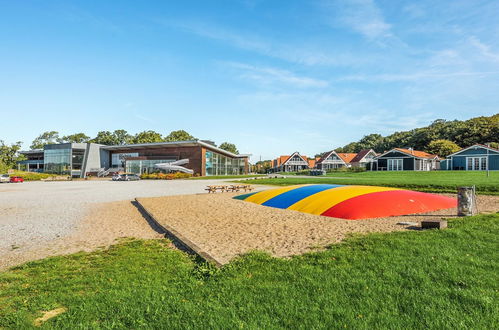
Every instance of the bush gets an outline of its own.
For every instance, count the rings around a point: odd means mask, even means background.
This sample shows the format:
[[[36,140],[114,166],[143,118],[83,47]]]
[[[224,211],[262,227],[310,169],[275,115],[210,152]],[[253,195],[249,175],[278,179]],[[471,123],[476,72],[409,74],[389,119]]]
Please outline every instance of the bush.
[[[187,173],[184,173],[178,172],[176,173],[166,173],[168,174],[162,173],[157,173],[143,174],[139,177],[142,179],[161,180],[167,180],[184,179],[192,177],[192,175]]]
[[[34,172],[18,171],[13,172],[15,173],[10,174],[11,178],[13,176],[18,176],[22,177],[25,181],[38,181],[43,179],[47,179],[52,177],[59,176],[55,174],[43,173]]]

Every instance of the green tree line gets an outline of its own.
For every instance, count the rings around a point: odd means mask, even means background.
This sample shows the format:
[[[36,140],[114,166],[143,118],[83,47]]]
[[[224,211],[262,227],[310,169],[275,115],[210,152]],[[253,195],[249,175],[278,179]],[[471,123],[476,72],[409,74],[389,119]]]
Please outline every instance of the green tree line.
[[[78,133],[62,136],[56,131],[48,131],[41,134],[33,141],[30,147],[32,150],[37,149],[42,149],[44,145],[48,144],[63,143],[88,143],[86,142],[108,145],[118,145],[135,144],[148,143],[169,142],[182,141],[197,140],[196,138],[184,130],[175,130],[164,136],[160,133],[150,130],[143,131],[133,135],[128,133],[126,130],[120,129],[121,130],[107,131],[99,131],[93,139],[84,133]],[[219,147],[224,150],[237,154],[239,153],[235,144],[227,142],[223,142]]]
[[[492,116],[482,116],[463,121],[457,120],[448,121],[441,119],[436,120],[428,126],[407,131],[396,132],[387,136],[383,136],[379,134],[370,134],[365,136],[357,142],[352,142],[340,148],[334,149],[338,152],[358,152],[364,149],[372,149],[380,153],[397,147],[402,148],[411,148],[435,154],[444,157],[461,149],[478,143],[479,144],[492,143],[492,146],[498,147],[499,137],[499,113]]]

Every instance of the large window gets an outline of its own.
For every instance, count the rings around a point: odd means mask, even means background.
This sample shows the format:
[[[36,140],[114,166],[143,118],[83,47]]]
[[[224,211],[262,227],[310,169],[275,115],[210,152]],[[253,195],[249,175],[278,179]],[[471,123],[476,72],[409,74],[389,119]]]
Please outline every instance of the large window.
[[[239,175],[245,173],[245,158],[232,158],[210,151],[206,151],[206,168],[205,166],[207,176],[218,175]]]
[[[402,171],[403,169],[403,159],[388,159],[388,171]]]
[[[78,149],[73,149],[72,154],[72,169],[75,170],[81,170],[82,168],[85,151],[86,150]]]
[[[111,157],[111,167],[124,167],[125,161],[126,158],[137,157],[139,156],[139,154],[135,152],[136,153],[113,153]]]
[[[49,149],[44,151],[44,172],[58,174],[70,174],[71,168],[71,161],[72,151],[69,147],[68,149]]]
[[[467,157],[467,170],[487,170],[487,157]]]
[[[172,159],[150,160],[125,160],[125,171],[128,173],[142,174],[147,173],[152,173],[157,172],[160,170],[154,166],[155,164],[175,162],[177,160],[173,157]]]

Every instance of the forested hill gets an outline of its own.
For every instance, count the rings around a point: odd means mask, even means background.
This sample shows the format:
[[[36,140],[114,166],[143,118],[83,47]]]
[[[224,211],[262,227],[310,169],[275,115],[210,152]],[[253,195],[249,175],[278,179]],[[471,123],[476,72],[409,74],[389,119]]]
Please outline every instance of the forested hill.
[[[499,140],[499,113],[489,117],[482,116],[463,121],[456,120],[450,121],[440,119],[436,120],[429,126],[406,131],[396,132],[387,136],[383,136],[379,134],[372,134],[365,136],[357,142],[352,142],[341,148],[336,149],[337,152],[359,152],[360,150],[373,148],[376,152],[383,152],[396,147],[403,148],[407,148],[411,147],[416,150],[420,150],[444,156],[462,148],[478,143],[482,144],[489,143],[496,147]]]

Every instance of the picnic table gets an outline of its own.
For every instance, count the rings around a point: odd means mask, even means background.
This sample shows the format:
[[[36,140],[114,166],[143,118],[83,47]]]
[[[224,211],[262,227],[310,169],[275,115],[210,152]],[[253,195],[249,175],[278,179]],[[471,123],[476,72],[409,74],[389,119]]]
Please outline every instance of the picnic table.
[[[210,193],[216,193],[217,191],[224,192],[237,192],[241,190],[248,191],[252,191],[254,188],[250,185],[245,184],[241,185],[211,185],[207,186],[206,190]]]

